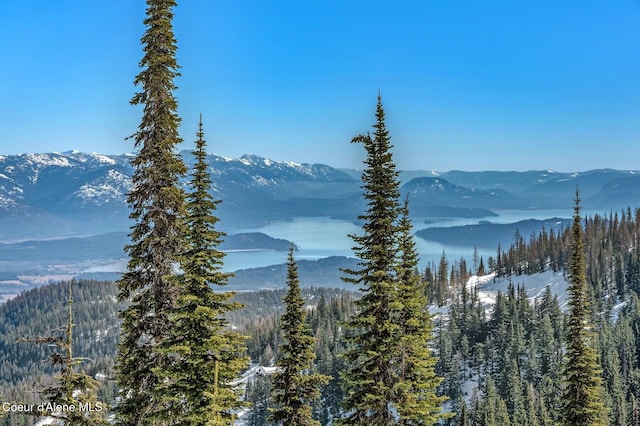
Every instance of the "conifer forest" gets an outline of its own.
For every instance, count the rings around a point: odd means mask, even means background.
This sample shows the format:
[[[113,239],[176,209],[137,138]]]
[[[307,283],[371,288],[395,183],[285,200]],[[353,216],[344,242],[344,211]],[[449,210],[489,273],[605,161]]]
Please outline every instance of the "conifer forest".
[[[141,121],[129,139],[134,147],[132,186],[127,200],[131,222],[126,269],[117,281],[70,280],[30,290],[0,306],[0,380],[3,408],[0,412],[0,425],[220,425],[365,426],[418,425],[496,426],[607,425],[640,426],[640,208],[584,216],[579,187],[566,204],[574,209],[572,223],[559,231],[544,229],[528,237],[516,232],[510,247],[497,246],[493,256],[453,259],[443,253],[440,261],[420,266],[411,217],[412,199],[401,195],[391,133],[387,126],[382,90],[372,89],[371,119],[350,142],[363,151],[361,190],[367,206],[354,220],[361,232],[350,236],[357,266],[340,270],[347,289],[301,288],[294,247],[289,249],[284,289],[236,292],[227,289],[230,274],[222,271],[226,255],[219,247],[225,239],[216,210],[222,202],[211,189],[216,177],[206,162],[208,146],[215,145],[215,137],[207,137],[207,117],[201,117],[193,141],[194,164],[189,168],[175,149],[180,143],[176,78],[180,76],[173,19],[178,10],[175,0],[147,0],[141,59],[131,104],[139,107]],[[563,275],[569,285],[563,295],[554,294],[549,286],[540,294],[528,294],[522,277],[547,272]],[[494,304],[488,305],[482,297],[480,282],[509,281],[505,291],[498,292]]]

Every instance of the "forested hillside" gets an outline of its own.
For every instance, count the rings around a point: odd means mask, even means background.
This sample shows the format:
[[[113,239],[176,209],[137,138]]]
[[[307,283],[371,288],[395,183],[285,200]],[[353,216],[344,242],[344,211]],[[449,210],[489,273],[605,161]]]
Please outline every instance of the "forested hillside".
[[[562,375],[566,365],[568,313],[561,311],[557,296],[548,289],[540,298],[532,299],[526,288],[518,284],[518,277],[524,274],[534,274],[547,270],[562,271],[570,278],[576,274],[569,271],[572,253],[571,228],[558,233],[543,230],[526,243],[518,232],[514,237],[514,244],[504,251],[498,248],[497,257],[488,260],[489,269],[498,277],[506,277],[513,283],[504,294],[498,294],[494,306],[486,312],[478,298],[478,289],[461,279],[438,329],[439,372],[446,377],[441,390],[449,396],[457,414],[455,425],[479,424],[549,425],[561,422],[566,411],[562,397],[568,379]],[[624,212],[586,218],[583,222],[584,239],[586,298],[581,304],[595,334],[595,348],[598,367],[589,370],[591,374],[602,378],[604,391],[600,397],[605,416],[614,425],[640,425],[640,300],[638,296],[638,239],[640,228],[640,210]]]
[[[43,345],[16,341],[21,338],[33,338],[49,335],[63,335],[67,312],[67,281],[40,287],[21,294],[0,307],[0,382],[2,389],[0,396],[2,402],[40,403],[43,397],[39,392],[51,383],[51,377],[60,371],[44,361],[57,349],[52,345]],[[100,379],[102,399],[110,403],[114,402],[116,395],[113,377],[113,365],[116,354],[120,323],[117,314],[125,305],[116,301],[117,287],[113,281],[73,281],[74,352],[89,359],[81,365],[89,375]],[[242,304],[243,309],[228,314],[230,325],[250,337],[246,345],[253,362],[268,365],[273,362],[279,339],[277,323],[283,308],[284,290],[267,290],[256,292],[246,292],[237,294],[234,300]],[[351,294],[343,290],[324,288],[302,289],[302,294],[309,308],[314,307],[309,319],[320,340],[318,353],[338,353],[333,348],[328,352],[324,345],[336,345],[339,339],[338,322],[351,311]],[[33,425],[33,417],[21,414],[5,413],[0,424],[13,425]],[[324,370],[338,371],[338,366],[333,366],[334,360],[328,355],[321,355],[318,359]],[[324,390],[325,394],[335,389],[335,379],[332,387]]]
[[[439,265],[431,265],[422,271],[424,287],[431,300],[430,308],[435,312],[437,373],[445,378],[438,391],[449,398],[448,406],[457,415],[446,424],[459,425],[555,425],[562,421],[563,358],[565,354],[567,312],[561,309],[559,299],[566,299],[564,294],[553,294],[549,288],[535,299],[518,280],[522,275],[551,270],[566,272],[569,255],[570,237],[568,229],[557,235],[543,231],[526,245],[517,233],[514,244],[486,262],[481,259],[469,263],[464,259],[448,260],[445,253]],[[637,425],[640,421],[640,301],[638,297],[637,258],[636,242],[640,223],[637,216],[626,211],[623,216],[613,213],[606,218],[596,216],[585,219],[586,274],[591,309],[589,315],[597,333],[596,346],[604,387],[604,408],[612,425]],[[324,360],[339,361],[340,342],[326,343],[326,331],[313,319],[327,311],[323,304],[309,315],[313,332],[319,339],[316,345],[318,371],[332,375]],[[275,320],[257,326],[262,337],[252,341],[252,358],[265,365],[273,360],[277,338],[277,327]],[[260,425],[268,403],[269,377],[259,377],[249,390],[248,398],[254,405],[251,424]],[[493,306],[479,299],[480,287],[475,286],[477,269],[483,274],[511,282],[506,292],[497,294]],[[334,395],[340,395],[340,387],[336,387],[331,394],[323,396],[324,408],[333,414],[341,410]],[[347,318],[354,309],[334,301],[331,318]],[[317,417],[327,424],[325,414]]]
[[[517,233],[513,245],[500,251],[500,255],[487,261],[479,258],[476,263],[486,265],[484,273],[511,279],[513,283],[505,293],[498,294],[494,306],[487,307],[480,302],[472,276],[475,272],[473,261],[444,259],[439,264],[420,271],[434,310],[440,293],[446,314],[435,316],[437,370],[445,379],[439,391],[450,398],[450,408],[459,414],[449,424],[503,424],[507,417],[512,424],[548,425],[558,421],[562,358],[565,344],[565,314],[559,306],[558,297],[549,290],[540,298],[533,300],[518,280],[521,274],[535,274],[544,270],[564,270],[568,259],[569,236],[566,230],[558,234],[543,231],[525,244]],[[636,242],[640,227],[638,210],[584,219],[587,273],[598,339],[598,348],[606,391],[605,403],[612,424],[636,424],[640,418],[640,301],[638,297],[638,253]],[[41,335],[63,326],[65,319],[65,284],[49,285],[24,293],[0,307],[1,380],[4,400],[32,398],[33,383],[44,383],[53,370],[43,362],[51,348],[15,342],[15,338]],[[324,424],[340,411],[341,390],[339,372],[345,363],[338,355],[345,348],[341,338],[341,323],[355,311],[351,300],[358,295],[345,290],[302,289],[309,313],[307,320],[317,341],[314,346],[316,371],[332,376],[332,380],[322,391],[321,403],[313,411]],[[115,302],[116,286],[111,282],[79,281],[74,285],[75,351],[94,360],[83,365],[91,375],[102,373],[111,378],[119,320],[115,313],[123,306]],[[229,322],[249,338],[246,348],[254,363],[268,367],[275,362],[280,340],[278,321],[283,308],[284,290],[238,293],[234,299],[245,307],[228,315]],[[246,419],[262,425],[269,405],[269,377],[254,377],[249,384],[246,399],[254,408]],[[113,398],[113,382],[102,381],[103,394]],[[5,417],[16,425],[18,414]]]
[[[53,359],[63,361],[56,355],[62,351],[59,342],[65,339],[68,319],[68,290],[71,283],[73,334],[73,352],[84,359],[76,368],[80,368],[89,375],[97,379],[100,386],[98,394],[101,401],[113,401],[116,395],[113,379],[113,367],[116,346],[119,337],[120,321],[116,314],[125,306],[116,301],[116,287],[113,282],[95,281],[76,281],[51,284],[25,292],[0,307],[0,382],[2,389],[1,398],[4,403],[39,404],[50,401],[46,396],[46,389],[55,385],[55,376],[61,373],[61,366],[51,364]],[[16,414],[3,409],[1,420],[4,425],[33,425],[36,418],[32,415]]]

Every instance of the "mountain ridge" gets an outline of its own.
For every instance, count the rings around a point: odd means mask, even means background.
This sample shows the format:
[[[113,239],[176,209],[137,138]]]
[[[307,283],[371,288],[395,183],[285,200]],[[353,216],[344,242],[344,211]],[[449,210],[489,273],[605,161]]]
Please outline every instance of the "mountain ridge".
[[[30,239],[60,238],[128,230],[130,225],[126,196],[131,187],[131,154],[108,155],[75,151],[10,155],[0,157],[0,242]],[[567,209],[578,185],[583,199],[583,208],[616,210],[640,204],[640,172],[609,169],[598,169],[589,171],[566,173],[547,170],[519,172],[490,171],[470,172],[456,170],[441,172],[432,170],[400,172],[401,194],[409,196],[412,216],[421,218],[438,217],[482,218],[496,216],[492,209]],[[207,157],[213,183],[212,195],[221,201],[216,212],[221,230],[231,232],[295,218],[323,216],[355,222],[367,205],[361,194],[360,171],[337,169],[327,165],[277,161],[253,154],[245,154],[236,159],[209,153]],[[194,160],[190,151],[181,151],[187,165],[191,166]]]

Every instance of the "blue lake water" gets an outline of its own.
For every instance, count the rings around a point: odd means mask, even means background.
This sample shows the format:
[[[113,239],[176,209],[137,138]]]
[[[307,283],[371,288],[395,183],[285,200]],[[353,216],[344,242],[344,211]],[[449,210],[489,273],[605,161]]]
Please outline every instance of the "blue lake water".
[[[287,239],[298,245],[299,249],[295,254],[297,260],[305,259],[313,260],[330,256],[353,256],[352,248],[354,244],[348,234],[359,234],[362,230],[356,225],[344,220],[334,220],[324,217],[315,218],[297,218],[291,221],[274,223],[259,227],[234,230],[228,233],[249,232],[262,232],[275,238]],[[512,223],[528,219],[571,218],[573,214],[572,209],[556,210],[512,210],[496,211],[499,216],[473,219],[463,218],[412,218],[415,231],[429,227],[444,227],[477,224],[481,221],[489,221],[493,223]],[[226,271],[277,264],[286,262],[287,252],[259,251],[244,251],[240,252],[228,252],[223,265]],[[464,258],[470,263],[474,248],[467,246],[447,246],[431,241],[415,239],[420,258],[420,267],[424,267],[429,262],[438,262],[444,250],[450,262]],[[477,251],[486,260],[488,256],[496,256],[495,250],[489,251]],[[603,212],[587,212],[583,215]]]

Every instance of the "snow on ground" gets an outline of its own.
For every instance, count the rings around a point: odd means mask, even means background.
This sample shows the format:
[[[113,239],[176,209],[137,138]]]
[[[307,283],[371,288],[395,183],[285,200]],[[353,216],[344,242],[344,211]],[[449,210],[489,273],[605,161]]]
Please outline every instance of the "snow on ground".
[[[562,272],[545,271],[545,272],[529,275],[501,277],[496,277],[495,273],[483,276],[472,276],[467,283],[468,288],[477,287],[479,299],[485,306],[489,307],[495,304],[496,296],[499,290],[503,294],[507,294],[509,283],[512,283],[516,288],[520,285],[524,286],[527,292],[528,296],[532,299],[541,297],[545,291],[546,287],[550,287],[551,293],[558,296],[560,307],[564,309],[567,303],[567,297],[566,290],[568,286],[568,282]]]
[[[237,380],[231,383],[232,386],[240,387],[246,390],[247,383],[257,376],[262,376],[271,375],[278,371],[278,367],[267,367],[256,364],[251,364],[249,369]],[[245,408],[236,413],[238,419],[234,422],[234,426],[247,426],[247,417],[251,410],[250,408]]]
[[[568,282],[562,272],[545,271],[545,272],[530,275],[512,276],[498,278],[494,273],[483,276],[472,276],[467,283],[467,288],[477,288],[479,298],[486,310],[491,310],[495,304],[497,293],[507,294],[510,282],[516,289],[519,285],[525,287],[527,294],[532,301],[544,294],[546,287],[550,287],[551,293],[557,295],[561,309],[566,309],[567,299],[566,291]],[[476,372],[465,365],[465,379],[462,385],[462,394],[467,405],[471,405],[471,400],[474,392],[478,387],[479,378]],[[449,305],[439,308],[431,308],[430,312],[447,316]],[[451,410],[454,401],[449,401],[444,405],[445,410]]]
[[[628,299],[624,301],[620,302],[613,306],[611,314],[611,317],[612,321],[616,321],[621,310],[628,304]]]
[[[477,288],[479,300],[486,310],[490,311],[495,303],[496,299],[497,293],[507,294],[509,283],[512,283],[516,289],[520,284],[524,286],[531,301],[542,296],[547,286],[550,287],[551,293],[558,296],[559,303],[561,308],[565,310],[567,303],[567,296],[566,291],[568,282],[562,272],[545,271],[545,272],[529,275],[501,277],[496,277],[495,273],[482,276],[475,276],[470,277],[467,283],[467,289]],[[445,318],[448,314],[450,306],[448,304],[441,307],[430,305],[429,312],[433,315]]]

